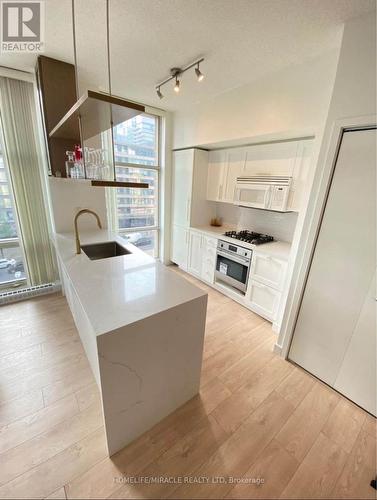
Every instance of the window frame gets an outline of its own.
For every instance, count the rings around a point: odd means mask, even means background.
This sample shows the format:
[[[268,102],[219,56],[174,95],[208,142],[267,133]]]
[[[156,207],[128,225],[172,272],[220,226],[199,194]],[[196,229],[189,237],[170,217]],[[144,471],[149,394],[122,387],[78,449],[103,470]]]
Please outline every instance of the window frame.
[[[117,214],[118,205],[117,202],[117,192],[113,198],[114,207],[112,211],[115,215],[116,219],[111,226],[115,225],[116,231],[120,236],[135,233],[155,231],[156,235],[154,253],[154,258],[158,259],[160,255],[161,222],[161,204],[161,150],[161,116],[150,112],[146,112],[141,114],[143,115],[152,117],[156,120],[155,141],[157,152],[157,165],[148,165],[137,163],[115,161],[115,173],[117,167],[126,167],[138,169],[155,171],[157,176],[156,205],[156,219],[157,223],[153,226],[146,226],[127,228],[119,228],[119,220]],[[114,160],[116,155],[114,150]]]

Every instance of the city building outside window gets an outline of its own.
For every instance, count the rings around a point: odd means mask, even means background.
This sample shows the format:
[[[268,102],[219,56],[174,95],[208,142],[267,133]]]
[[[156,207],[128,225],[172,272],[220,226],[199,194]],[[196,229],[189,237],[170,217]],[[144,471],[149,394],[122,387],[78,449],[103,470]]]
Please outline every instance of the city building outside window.
[[[14,207],[10,183],[0,143],[0,289],[2,289],[25,283],[26,279],[25,265],[18,235],[18,229],[16,219],[16,213]]]
[[[115,226],[120,235],[127,240],[154,257],[158,257],[160,224],[159,223],[159,176],[160,172],[159,149],[159,117],[148,114],[141,114],[119,125],[114,128],[114,149],[116,169],[116,177],[118,181],[141,182],[149,183],[148,189],[116,188],[115,205]]]

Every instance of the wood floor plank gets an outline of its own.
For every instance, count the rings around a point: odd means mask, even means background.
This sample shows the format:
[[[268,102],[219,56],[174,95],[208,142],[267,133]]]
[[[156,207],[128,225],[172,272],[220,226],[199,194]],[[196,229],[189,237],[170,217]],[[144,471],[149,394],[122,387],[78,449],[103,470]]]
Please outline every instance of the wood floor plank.
[[[225,440],[227,435],[216,422],[216,420],[209,416],[168,450],[159,458],[149,466],[141,471],[140,475],[146,477],[162,477],[166,475],[174,477],[188,476],[216,450]],[[155,483],[151,484],[144,484],[135,486],[126,484],[109,496],[109,498],[124,499],[128,498],[132,500],[136,496],[146,498],[165,498],[176,490],[176,484]]]
[[[313,446],[298,468],[296,472],[281,496],[281,498],[298,499],[328,499],[333,488],[342,471],[348,455],[343,449],[329,439],[321,432]]]
[[[375,439],[366,432],[362,430],[359,435],[348,458],[344,468],[331,494],[331,498],[338,499],[348,498],[349,499],[376,499],[376,491],[370,485],[371,480],[376,476],[376,444]]]
[[[13,392],[14,398],[10,401],[4,401],[0,406],[0,428],[27,415],[29,415],[43,408],[44,403],[41,389],[36,389],[38,390],[31,391],[17,398],[17,392]]]
[[[219,476],[227,477],[232,476],[243,476],[262,451],[278,432],[293,410],[293,406],[276,393],[272,393],[255,411],[218,449],[214,454],[195,471],[196,475],[207,476],[211,478]],[[205,484],[189,484],[180,486],[173,494],[172,498],[223,498],[233,486],[228,483],[211,483]]]
[[[297,407],[308,393],[309,393],[315,383],[315,378],[306,373],[305,371],[299,368],[295,367],[293,371],[288,377],[283,380],[276,390],[280,394],[288,401],[294,406]]]
[[[235,431],[254,409],[258,407],[272,392],[279,384],[293,369],[291,364],[275,356],[261,369],[252,375],[243,380],[249,380],[215,409],[213,413],[214,416],[226,432],[231,433]]]
[[[47,497],[46,498],[45,500],[66,500],[66,496],[64,487],[60,488]]]
[[[348,453],[350,453],[360,432],[366,418],[365,412],[363,412],[357,407],[347,400],[341,398],[333,411],[330,415],[322,431],[326,436],[339,445]]]
[[[258,458],[244,475],[242,479],[247,481],[238,483],[228,494],[226,498],[241,499],[277,499],[283,491],[293,476],[299,466],[299,462],[288,453],[277,441],[273,439],[262,452]]]
[[[302,461],[309,450],[313,445],[331,413],[339,400],[339,396],[335,392],[328,388],[323,384],[316,382],[311,390],[296,409],[279,433],[276,438],[285,448],[288,452],[292,454],[297,460]]]
[[[86,471],[96,463],[103,459],[107,454],[105,436],[103,427],[102,427],[81,441],[67,448],[50,459],[33,468],[9,482],[0,488],[0,498],[5,499],[38,499],[46,497]]]
[[[72,377],[78,378],[79,375],[86,371],[90,372],[90,368],[85,354],[75,354],[70,358],[61,363],[54,363],[47,368],[36,369],[35,373],[31,373],[27,375],[23,374],[20,378],[13,379],[4,384],[3,388],[2,401],[8,401],[26,395],[32,391],[40,389],[54,384],[60,381],[66,381],[72,379]]]
[[[272,351],[271,341],[269,339],[264,340],[253,349],[248,352],[229,368],[223,370],[219,375],[219,379],[233,392],[240,388],[247,381],[251,380],[255,372],[256,372],[274,358],[277,358]]]
[[[78,391],[74,392],[78,405],[80,412],[86,409],[95,403],[100,404],[101,399],[100,398],[100,393],[96,381],[87,386],[81,387]]]
[[[97,429],[102,425],[102,408],[98,405],[94,405],[85,411],[65,420],[46,432],[28,440],[0,455],[0,461],[2,465],[0,469],[0,485],[3,485],[37,465],[47,460],[80,440]]]
[[[363,425],[363,430],[376,439],[377,439],[377,422],[376,418],[369,414],[367,414],[366,417],[365,421]]]
[[[75,415],[79,412],[79,407],[74,395],[70,395],[54,404],[43,408],[38,411],[0,428],[0,454],[46,431],[63,421]]]
[[[11,354],[5,355],[1,355],[0,360],[0,373],[5,370],[14,369],[14,368],[24,364],[30,365],[31,362],[40,362],[42,355],[41,344],[37,344],[23,350],[17,351]]]

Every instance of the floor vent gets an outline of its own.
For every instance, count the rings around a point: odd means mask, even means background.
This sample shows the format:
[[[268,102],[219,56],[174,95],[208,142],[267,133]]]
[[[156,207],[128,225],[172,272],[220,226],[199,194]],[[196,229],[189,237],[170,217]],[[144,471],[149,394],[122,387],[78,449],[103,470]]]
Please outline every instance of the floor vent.
[[[50,283],[46,284],[40,285],[0,293],[0,305],[3,305],[19,301],[24,300],[38,296],[52,293],[56,293],[61,288],[59,283]]]

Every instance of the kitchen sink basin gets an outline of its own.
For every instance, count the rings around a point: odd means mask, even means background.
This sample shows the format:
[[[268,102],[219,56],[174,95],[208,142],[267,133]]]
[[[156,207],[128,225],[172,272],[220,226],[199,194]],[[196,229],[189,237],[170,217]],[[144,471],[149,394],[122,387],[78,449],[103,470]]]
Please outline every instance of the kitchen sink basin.
[[[114,241],[107,242],[94,244],[82,245],[81,248],[84,253],[92,260],[96,260],[130,254],[131,252],[126,249]]]

